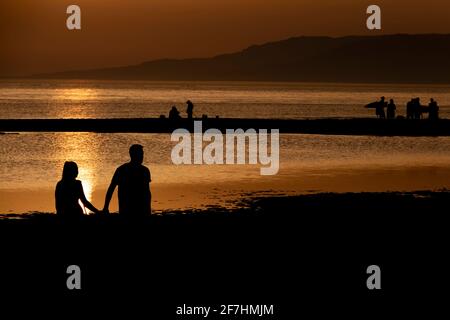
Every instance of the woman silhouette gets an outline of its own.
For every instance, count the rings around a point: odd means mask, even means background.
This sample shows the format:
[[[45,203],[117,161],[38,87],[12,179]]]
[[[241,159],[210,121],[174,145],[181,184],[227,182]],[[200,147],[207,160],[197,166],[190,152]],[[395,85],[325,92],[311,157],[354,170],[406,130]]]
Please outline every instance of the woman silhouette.
[[[80,199],[84,206],[95,213],[99,213],[99,210],[94,207],[86,198],[83,189],[81,181],[76,180],[78,173],[78,167],[76,163],[71,161],[68,161],[64,163],[62,178],[56,185],[55,196],[56,210],[58,215],[66,217],[79,217],[83,215],[83,211],[79,203]]]

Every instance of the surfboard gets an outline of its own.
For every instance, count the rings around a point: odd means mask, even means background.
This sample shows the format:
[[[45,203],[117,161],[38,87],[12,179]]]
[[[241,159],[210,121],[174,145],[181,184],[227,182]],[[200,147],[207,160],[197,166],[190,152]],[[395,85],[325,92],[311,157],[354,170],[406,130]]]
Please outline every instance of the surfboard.
[[[377,108],[380,102],[376,101],[378,102],[373,102],[368,104],[363,107],[367,108]]]

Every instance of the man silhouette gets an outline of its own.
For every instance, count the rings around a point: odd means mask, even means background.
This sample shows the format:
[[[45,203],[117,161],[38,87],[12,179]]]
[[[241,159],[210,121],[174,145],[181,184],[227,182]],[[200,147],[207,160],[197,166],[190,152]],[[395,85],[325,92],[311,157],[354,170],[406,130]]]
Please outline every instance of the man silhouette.
[[[187,104],[187,108],[186,112],[187,112],[188,119],[192,119],[193,118],[193,114],[194,104],[189,100],[185,103]]]
[[[135,144],[130,147],[129,152],[131,160],[117,168],[115,172],[105,198],[105,202],[103,211],[108,214],[109,210],[109,205],[116,186],[118,186],[119,214],[129,217],[138,217],[147,215],[151,213],[151,195],[149,183],[151,182],[151,177],[149,169],[142,165],[144,155],[143,146]]]

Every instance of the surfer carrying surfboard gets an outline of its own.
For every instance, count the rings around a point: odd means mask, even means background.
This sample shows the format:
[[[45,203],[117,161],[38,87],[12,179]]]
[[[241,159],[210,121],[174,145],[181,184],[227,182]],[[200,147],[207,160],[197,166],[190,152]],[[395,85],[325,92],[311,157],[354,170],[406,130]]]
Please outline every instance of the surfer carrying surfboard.
[[[380,98],[380,101],[373,102],[366,105],[365,108],[373,108],[375,109],[375,113],[378,118],[382,118],[382,119],[386,118],[385,110],[384,109],[387,105],[387,101],[386,103],[385,98],[384,96]]]

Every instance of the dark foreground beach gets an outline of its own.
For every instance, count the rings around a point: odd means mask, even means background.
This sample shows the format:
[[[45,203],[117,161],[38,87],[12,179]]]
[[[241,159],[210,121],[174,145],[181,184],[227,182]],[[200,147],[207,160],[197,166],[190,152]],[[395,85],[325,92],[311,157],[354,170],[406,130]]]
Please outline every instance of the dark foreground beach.
[[[435,120],[377,119],[366,118],[342,119],[313,119],[295,120],[273,119],[245,119],[223,118],[210,118],[202,119],[194,119],[202,122],[202,130],[213,128],[218,129],[223,132],[227,129],[279,129],[281,133],[328,134],[351,135],[412,136],[450,136],[450,120],[446,119]],[[94,132],[117,133],[170,133],[179,128],[185,128],[193,132],[193,121],[186,119],[174,120],[154,118],[142,118],[140,119],[0,119],[0,132]]]
[[[447,257],[449,238],[447,219],[450,196],[449,191],[435,192],[424,191],[409,193],[357,193],[270,197],[244,201],[242,208],[233,210],[214,208],[207,210],[183,212],[169,212],[138,221],[125,220],[119,217],[88,216],[81,221],[61,221],[53,215],[30,215],[23,219],[0,220],[0,239],[3,246],[1,272],[9,276],[2,286],[10,291],[10,298],[16,299],[29,295],[38,300],[54,296],[66,299],[67,306],[75,300],[84,306],[97,303],[94,297],[101,296],[119,309],[123,301],[132,301],[135,308],[127,312],[158,312],[172,318],[176,305],[186,303],[259,303],[276,304],[279,311],[286,315],[313,311],[317,314],[328,313],[329,309],[320,308],[320,301],[327,301],[327,307],[357,312],[353,304],[367,308],[393,306],[402,309],[398,296],[410,304],[422,301],[425,297],[442,298],[435,289],[449,285],[449,277],[444,277],[450,266]],[[66,267],[71,264],[80,265],[83,271],[83,291],[75,292],[65,291]],[[366,285],[366,268],[373,264],[379,265],[382,270],[382,292],[368,292]]]
[[[46,224],[61,223],[67,227],[72,223],[79,225],[113,224],[156,223],[166,220],[168,223],[187,220],[208,221],[230,220],[234,223],[248,218],[258,220],[270,219],[272,221],[282,221],[313,218],[311,215],[319,213],[327,216],[332,220],[337,219],[342,220],[349,216],[357,215],[356,219],[369,219],[374,215],[375,220],[383,220],[388,211],[392,222],[405,217],[405,224],[420,215],[425,220],[432,217],[436,219],[447,217],[444,213],[446,208],[450,207],[450,191],[443,190],[441,191],[388,192],[336,193],[322,193],[294,196],[290,195],[266,196],[244,198],[233,208],[227,208],[220,206],[209,206],[205,209],[171,210],[166,210],[138,220],[132,220],[121,217],[117,213],[105,214],[89,214],[78,220],[70,220],[66,221],[51,213],[0,214],[0,224]]]

